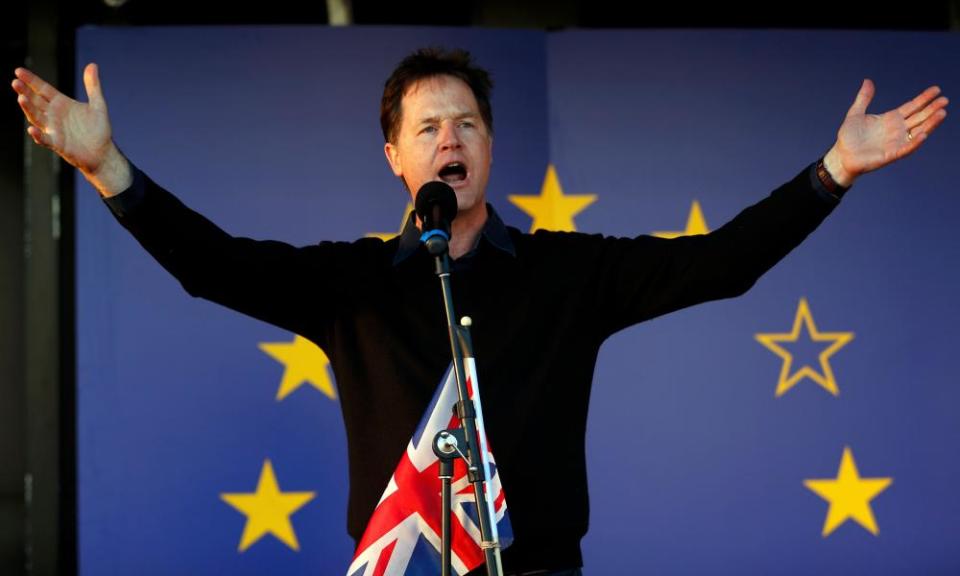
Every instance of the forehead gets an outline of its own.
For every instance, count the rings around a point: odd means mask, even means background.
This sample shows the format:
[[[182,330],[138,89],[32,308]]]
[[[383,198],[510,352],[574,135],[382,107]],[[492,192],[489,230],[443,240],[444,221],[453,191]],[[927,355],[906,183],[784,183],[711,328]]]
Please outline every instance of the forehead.
[[[468,85],[457,77],[443,75],[425,78],[413,83],[404,93],[401,105],[404,123],[417,122],[430,117],[442,117],[469,114],[479,114],[479,108],[472,91]]]

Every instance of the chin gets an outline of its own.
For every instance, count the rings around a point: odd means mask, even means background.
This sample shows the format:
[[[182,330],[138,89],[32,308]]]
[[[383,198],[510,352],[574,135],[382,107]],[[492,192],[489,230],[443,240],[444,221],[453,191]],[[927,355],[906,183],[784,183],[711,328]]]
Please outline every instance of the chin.
[[[458,212],[467,212],[477,207],[480,203],[476,197],[465,198],[458,196],[457,198]]]
[[[484,203],[483,195],[469,189],[463,189],[459,190],[455,190],[457,199],[458,211],[469,211]]]

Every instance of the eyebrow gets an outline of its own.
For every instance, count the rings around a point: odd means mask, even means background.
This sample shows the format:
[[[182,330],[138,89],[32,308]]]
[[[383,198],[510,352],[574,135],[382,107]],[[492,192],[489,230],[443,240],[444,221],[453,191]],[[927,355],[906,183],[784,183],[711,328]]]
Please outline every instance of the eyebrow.
[[[439,122],[442,118],[438,116],[432,116],[419,120],[418,125],[420,125]],[[467,112],[454,116],[453,120],[461,120],[465,118],[477,118],[479,115],[473,112]]]

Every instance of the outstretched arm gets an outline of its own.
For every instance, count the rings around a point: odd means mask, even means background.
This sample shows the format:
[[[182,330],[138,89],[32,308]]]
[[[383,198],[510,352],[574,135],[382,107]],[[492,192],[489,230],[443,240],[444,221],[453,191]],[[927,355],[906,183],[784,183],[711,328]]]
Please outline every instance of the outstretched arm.
[[[52,150],[83,173],[99,192],[118,220],[155,259],[178,280],[190,295],[201,297],[307,337],[323,338],[320,329],[350,296],[341,283],[328,281],[331,275],[357,276],[366,270],[351,268],[357,262],[370,261],[356,256],[356,248],[345,243],[326,242],[300,248],[281,242],[233,236],[190,208],[139,170],[124,157],[113,142],[110,122],[95,63],[84,69],[84,81],[89,103],[82,103],[66,96],[29,70],[18,68],[12,86],[18,94],[18,101],[30,124],[26,130],[36,143]],[[383,243],[365,242],[361,249],[377,251]]]
[[[876,170],[911,154],[919,148],[926,139],[945,119],[948,100],[945,96],[940,96],[940,88],[936,86],[928,88],[914,98],[895,109],[882,114],[868,114],[866,110],[875,93],[875,87],[871,79],[865,79],[838,132],[837,141],[824,158],[824,165],[840,186],[849,187],[860,175]]]

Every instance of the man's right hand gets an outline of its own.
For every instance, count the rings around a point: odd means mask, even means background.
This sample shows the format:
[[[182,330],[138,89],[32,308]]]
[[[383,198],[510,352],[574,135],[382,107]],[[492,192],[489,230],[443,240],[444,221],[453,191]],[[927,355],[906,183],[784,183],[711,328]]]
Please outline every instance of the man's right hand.
[[[116,195],[129,187],[132,182],[132,173],[128,162],[113,142],[110,122],[98,75],[98,66],[92,62],[85,67],[83,77],[89,103],[81,103],[63,94],[35,74],[24,68],[16,68],[12,87],[19,94],[18,102],[30,124],[27,131],[36,143],[52,150],[80,171],[104,197]]]

